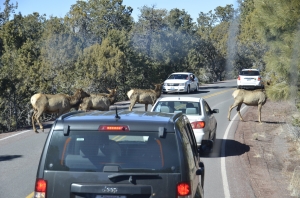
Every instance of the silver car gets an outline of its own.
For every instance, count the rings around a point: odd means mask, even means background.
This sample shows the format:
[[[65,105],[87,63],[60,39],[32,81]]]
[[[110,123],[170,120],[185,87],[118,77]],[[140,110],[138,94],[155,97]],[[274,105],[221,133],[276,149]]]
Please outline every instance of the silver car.
[[[175,72],[177,73],[173,73],[164,81],[163,88],[163,93],[167,93],[182,92],[190,93],[190,91],[198,91],[199,86],[199,82],[198,79],[193,73],[189,72]]]
[[[187,116],[192,126],[196,139],[198,148],[205,152],[209,151],[212,149],[216,136],[217,125],[217,121],[213,113],[219,113],[219,109],[211,109],[207,102],[203,98],[193,97],[165,97],[157,100],[157,101],[152,108],[151,111],[155,112],[176,113],[181,112]]]

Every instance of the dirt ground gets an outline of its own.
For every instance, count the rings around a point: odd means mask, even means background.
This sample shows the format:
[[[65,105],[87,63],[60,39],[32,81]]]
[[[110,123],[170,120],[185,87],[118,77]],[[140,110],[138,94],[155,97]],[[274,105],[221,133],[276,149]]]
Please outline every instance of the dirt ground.
[[[296,141],[294,134],[299,134],[299,128],[292,127],[291,122],[292,115],[295,116],[294,108],[286,102],[274,102],[268,101],[262,108],[262,123],[258,123],[258,116],[257,107],[250,107],[243,116],[244,122],[239,122],[237,130],[235,134],[235,140],[250,147],[250,151],[245,153],[240,156],[245,172],[250,177],[251,185],[255,193],[254,197],[263,198],[300,197],[300,140]]]

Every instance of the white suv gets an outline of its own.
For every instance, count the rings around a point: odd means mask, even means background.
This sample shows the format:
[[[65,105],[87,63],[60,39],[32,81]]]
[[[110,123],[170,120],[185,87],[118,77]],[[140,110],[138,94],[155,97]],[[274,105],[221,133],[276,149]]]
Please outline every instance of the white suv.
[[[240,73],[237,79],[237,88],[240,89],[263,89],[264,87],[260,73],[258,69],[243,69]]]
[[[192,91],[198,91],[199,86],[199,82],[197,77],[193,73],[189,72],[175,72],[177,73],[172,73],[164,82],[163,89],[163,93],[170,93],[181,92],[185,92],[188,94]]]

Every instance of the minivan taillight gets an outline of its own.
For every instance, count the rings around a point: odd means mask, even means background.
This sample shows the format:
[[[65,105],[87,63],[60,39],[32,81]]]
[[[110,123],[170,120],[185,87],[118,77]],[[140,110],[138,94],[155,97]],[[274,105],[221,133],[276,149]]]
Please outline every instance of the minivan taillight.
[[[43,179],[36,179],[35,190],[34,198],[45,198],[46,196],[47,185],[47,181]]]
[[[177,192],[178,196],[186,196],[190,194],[190,185],[187,183],[184,182],[177,184]]]
[[[258,81],[261,81],[261,77],[258,77]]]
[[[240,80],[240,76],[238,76],[237,80]]]
[[[191,125],[193,129],[200,129],[205,127],[205,122],[203,121],[194,121],[196,122],[191,122]]]

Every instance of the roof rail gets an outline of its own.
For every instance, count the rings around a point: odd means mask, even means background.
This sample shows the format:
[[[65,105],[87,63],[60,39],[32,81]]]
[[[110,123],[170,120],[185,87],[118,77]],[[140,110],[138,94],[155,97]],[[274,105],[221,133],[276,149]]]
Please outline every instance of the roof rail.
[[[177,112],[179,113],[174,113],[174,114],[171,119],[172,119],[172,122],[175,122],[176,119],[182,115],[184,114],[181,112]]]
[[[57,120],[62,120],[67,117],[75,114],[85,112],[83,111],[71,111],[73,112],[69,112],[64,114],[60,116]]]

